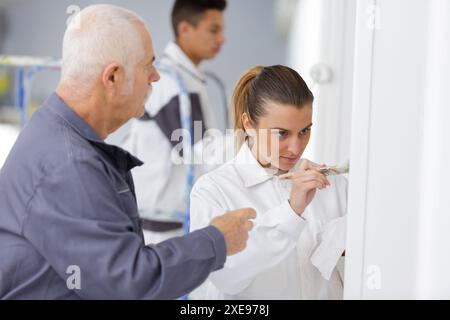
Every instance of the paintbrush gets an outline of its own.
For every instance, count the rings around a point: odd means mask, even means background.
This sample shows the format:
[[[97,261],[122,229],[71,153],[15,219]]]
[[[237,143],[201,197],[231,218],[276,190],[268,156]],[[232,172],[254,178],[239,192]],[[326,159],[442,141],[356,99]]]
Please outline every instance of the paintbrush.
[[[345,174],[349,172],[349,161],[347,160],[343,165],[329,166],[319,168],[319,172],[327,176],[330,175]],[[294,174],[292,171],[291,173],[287,173],[279,176],[279,179],[282,180],[291,179]]]

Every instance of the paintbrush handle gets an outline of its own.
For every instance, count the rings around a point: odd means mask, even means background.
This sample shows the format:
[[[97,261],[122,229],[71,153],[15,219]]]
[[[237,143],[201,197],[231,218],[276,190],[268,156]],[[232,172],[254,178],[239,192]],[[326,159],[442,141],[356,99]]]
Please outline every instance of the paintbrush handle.
[[[320,168],[319,171],[325,175],[333,174],[337,174],[337,172],[332,170],[332,168],[328,167],[323,167],[325,168]],[[287,173],[279,176],[279,179],[282,180],[291,179],[294,174],[295,173]]]

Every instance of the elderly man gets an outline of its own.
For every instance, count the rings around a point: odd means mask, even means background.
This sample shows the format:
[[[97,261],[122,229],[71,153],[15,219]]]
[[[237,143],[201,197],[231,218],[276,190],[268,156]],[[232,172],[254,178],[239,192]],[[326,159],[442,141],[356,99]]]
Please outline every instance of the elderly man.
[[[150,36],[143,23],[134,13],[109,5],[97,5],[83,9],[65,33],[63,48],[62,78],[55,94],[51,95],[33,116],[30,122],[20,135],[0,173],[0,299],[55,299],[104,298],[147,299],[176,298],[191,291],[203,282],[211,272],[222,267],[227,255],[232,255],[244,249],[252,223],[247,220],[256,217],[253,209],[244,209],[227,213],[212,221],[210,226],[182,237],[171,239],[154,246],[144,246],[130,169],[143,163],[120,148],[106,144],[104,139],[131,118],[142,116],[151,85],[160,78],[153,66],[154,55]]]

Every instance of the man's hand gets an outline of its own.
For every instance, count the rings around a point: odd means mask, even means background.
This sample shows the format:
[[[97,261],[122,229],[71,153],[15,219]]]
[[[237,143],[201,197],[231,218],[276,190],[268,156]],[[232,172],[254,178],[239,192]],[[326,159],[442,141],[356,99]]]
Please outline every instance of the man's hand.
[[[292,188],[289,202],[293,210],[300,216],[302,215],[305,209],[313,199],[317,188],[322,189],[330,185],[330,184],[326,177],[319,170],[320,166],[316,166],[311,162],[305,159],[304,158],[298,171],[294,173],[291,179],[292,183]]]
[[[225,213],[223,215],[215,217],[210,223],[222,232],[224,236],[227,250],[227,256],[233,255],[245,249],[248,238],[248,233],[253,227],[253,223],[248,220],[256,218],[256,213],[254,209],[246,208]]]

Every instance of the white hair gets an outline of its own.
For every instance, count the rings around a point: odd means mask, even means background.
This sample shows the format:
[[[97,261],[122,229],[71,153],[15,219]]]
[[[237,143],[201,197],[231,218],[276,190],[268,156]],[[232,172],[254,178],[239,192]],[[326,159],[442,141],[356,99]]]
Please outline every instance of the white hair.
[[[72,87],[77,96],[87,95],[94,84],[95,79],[100,76],[107,65],[114,62],[124,66],[126,82],[124,90],[126,94],[132,91],[134,75],[133,74],[134,66],[145,57],[145,50],[143,40],[137,28],[137,23],[145,24],[140,17],[131,11],[112,5],[101,4],[89,6],[82,10],[73,18],[66,31],[64,36],[62,58],[61,81]]]

